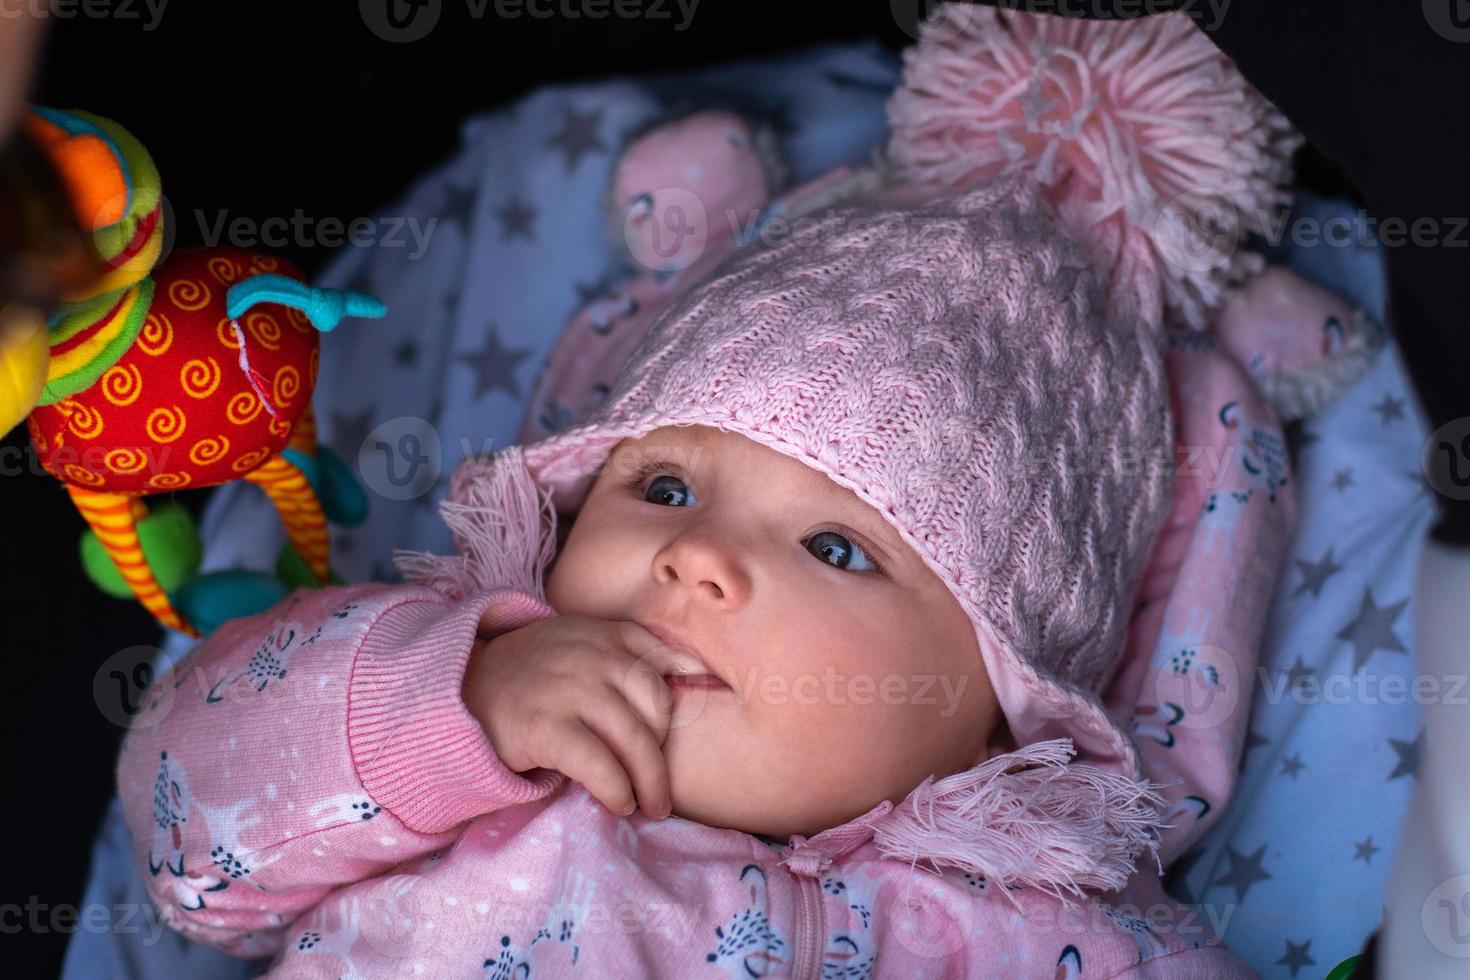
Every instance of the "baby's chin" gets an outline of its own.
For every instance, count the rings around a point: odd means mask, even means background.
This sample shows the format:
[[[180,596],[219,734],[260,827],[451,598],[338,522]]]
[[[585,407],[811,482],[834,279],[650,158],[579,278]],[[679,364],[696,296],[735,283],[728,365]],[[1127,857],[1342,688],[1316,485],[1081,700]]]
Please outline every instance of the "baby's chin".
[[[697,789],[688,793],[676,782],[674,786],[672,815],[710,827],[742,832],[753,836],[769,838],[784,843],[795,834],[813,836],[826,826],[834,826],[844,821],[836,820],[824,826],[793,821],[790,814],[753,806],[749,799],[732,799],[726,791],[701,792]]]
[[[794,752],[785,760],[770,759],[729,737],[710,732],[697,722],[683,728],[671,730],[663,748],[669,771],[673,815],[711,827],[733,830],[784,842],[796,833],[809,837],[864,813],[872,806],[842,799],[841,794],[812,781],[799,762],[799,753]]]

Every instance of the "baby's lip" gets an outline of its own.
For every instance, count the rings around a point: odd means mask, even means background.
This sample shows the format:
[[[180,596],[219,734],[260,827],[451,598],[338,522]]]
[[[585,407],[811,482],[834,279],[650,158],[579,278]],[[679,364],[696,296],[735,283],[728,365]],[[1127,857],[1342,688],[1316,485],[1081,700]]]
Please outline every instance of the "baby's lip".
[[[667,628],[654,624],[648,624],[643,627],[666,645],[683,653],[696,662],[699,669],[684,669],[678,665],[669,666],[663,673],[664,677],[707,675],[723,682],[709,667],[703,656],[689,643]]]

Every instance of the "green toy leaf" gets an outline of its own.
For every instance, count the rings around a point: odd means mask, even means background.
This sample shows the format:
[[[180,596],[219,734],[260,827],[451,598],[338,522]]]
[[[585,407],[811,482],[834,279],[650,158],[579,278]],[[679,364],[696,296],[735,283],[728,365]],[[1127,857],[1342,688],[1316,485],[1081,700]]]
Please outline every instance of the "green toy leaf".
[[[289,589],[304,587],[317,588],[319,584],[306,562],[289,543],[282,547],[275,568],[277,577],[286,584]],[[345,584],[335,570],[328,568],[329,585]]]
[[[192,518],[187,509],[175,503],[165,503],[154,507],[136,527],[142,550],[161,588],[166,592],[172,592],[194,577],[202,561],[202,548]],[[131,599],[133,594],[122,575],[93,531],[88,529],[80,540],[80,556],[85,574],[101,591],[116,598]]]

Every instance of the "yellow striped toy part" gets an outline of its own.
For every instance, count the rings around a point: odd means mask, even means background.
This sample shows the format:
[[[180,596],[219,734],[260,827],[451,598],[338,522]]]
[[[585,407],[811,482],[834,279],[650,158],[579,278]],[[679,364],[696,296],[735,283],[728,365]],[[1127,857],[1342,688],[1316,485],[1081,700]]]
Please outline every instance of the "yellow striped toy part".
[[[200,635],[172,605],[167,595],[157,581],[144,555],[137,532],[137,521],[147,514],[146,505],[135,495],[96,491],[70,484],[65,485],[76,507],[98,538],[139,602],[165,627],[193,636]]]
[[[329,583],[329,546],[327,526],[322,506],[304,473],[281,455],[275,455],[245,475],[245,479],[259,486],[267,493],[283,521],[290,543],[306,563],[320,584],[325,585]]]

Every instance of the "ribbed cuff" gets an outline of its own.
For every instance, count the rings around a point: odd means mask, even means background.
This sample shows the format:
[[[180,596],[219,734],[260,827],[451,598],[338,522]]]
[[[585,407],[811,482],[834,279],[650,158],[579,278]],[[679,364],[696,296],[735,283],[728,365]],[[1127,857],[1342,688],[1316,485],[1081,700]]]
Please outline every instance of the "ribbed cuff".
[[[503,588],[471,597],[447,609],[429,599],[408,599],[383,611],[367,634],[354,661],[349,690],[347,734],[354,765],[369,795],[412,830],[434,834],[496,809],[537,799],[553,791],[564,777],[553,769],[536,769],[524,776],[511,772],[496,756],[482,727],[463,704],[462,686],[480,618],[488,609],[487,632],[494,635],[555,614],[541,598],[517,589]]]

